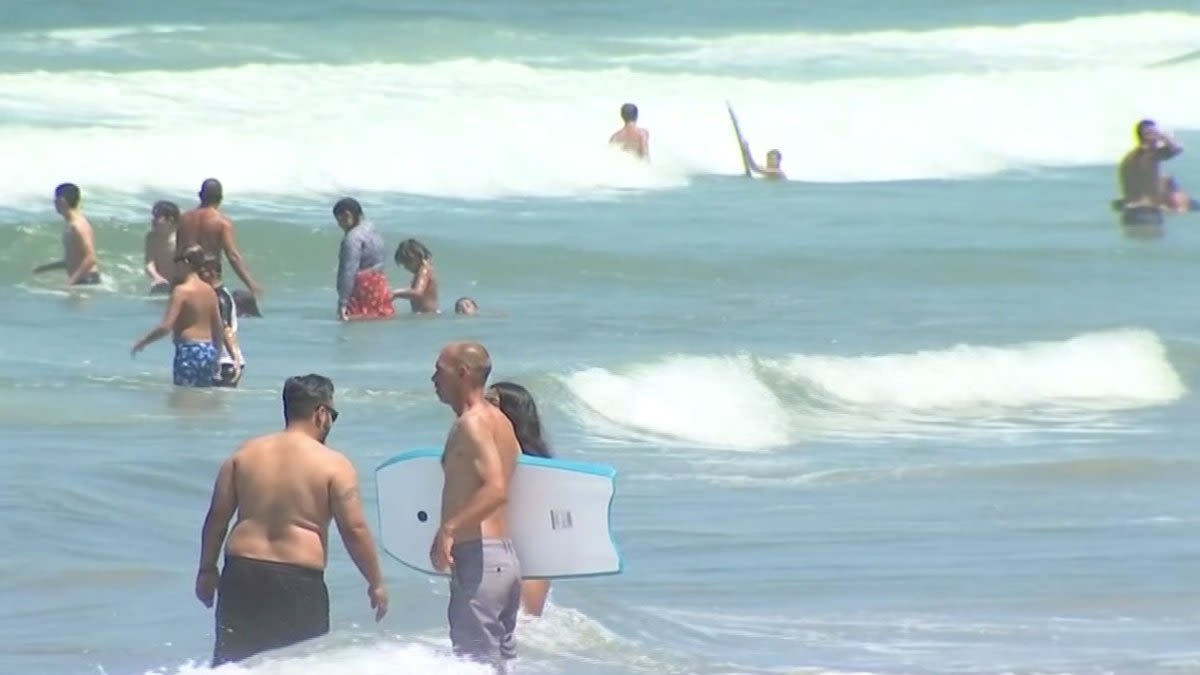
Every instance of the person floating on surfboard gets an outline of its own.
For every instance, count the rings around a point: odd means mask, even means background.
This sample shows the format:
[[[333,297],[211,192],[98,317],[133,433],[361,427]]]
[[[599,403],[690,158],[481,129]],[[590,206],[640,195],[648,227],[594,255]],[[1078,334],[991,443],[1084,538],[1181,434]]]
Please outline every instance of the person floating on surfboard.
[[[1160,174],[1160,164],[1177,156],[1182,152],[1182,147],[1158,128],[1153,120],[1145,119],[1138,122],[1134,130],[1138,145],[1124,156],[1119,167],[1119,181],[1122,192],[1122,198],[1113,202],[1113,208],[1121,212],[1122,225],[1161,225],[1163,221],[1162,212],[1166,202],[1165,185]]]
[[[644,160],[649,160],[649,131],[639,127],[637,123],[639,112],[637,106],[632,103],[624,103],[620,110],[620,115],[624,123],[622,128],[612,134],[609,140],[610,145],[619,145],[623,151],[632,153]]]

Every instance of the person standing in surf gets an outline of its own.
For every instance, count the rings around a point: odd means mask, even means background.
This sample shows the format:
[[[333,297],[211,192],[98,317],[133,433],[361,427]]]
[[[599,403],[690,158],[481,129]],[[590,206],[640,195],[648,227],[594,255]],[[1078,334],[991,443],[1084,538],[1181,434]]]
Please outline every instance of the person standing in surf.
[[[611,135],[609,141],[610,145],[618,145],[623,150],[631,153],[644,160],[649,160],[649,131],[638,126],[639,109],[634,103],[626,103],[621,106],[620,115],[624,126]]]
[[[753,172],[764,177],[767,180],[778,181],[787,180],[786,175],[781,168],[782,154],[778,149],[772,149],[767,152],[765,166],[760,166],[754,159],[747,141],[742,141],[742,152],[748,168]]]
[[[199,246],[191,246],[177,262],[185,263],[186,275],[171,289],[170,298],[162,322],[133,345],[131,355],[135,355],[151,343],[171,333],[175,346],[173,365],[173,383],[177,386],[204,388],[213,386],[218,366],[218,355],[222,347],[235,354],[235,349],[225,331],[220,314],[218,298],[212,286],[201,278],[200,273],[209,258]]]
[[[511,423],[523,454],[535,457],[551,458],[553,455],[544,437],[537,405],[531,393],[524,387],[515,383],[504,381],[494,383],[485,393],[485,399],[499,408]],[[550,581],[546,579],[522,579],[521,609],[528,615],[539,617],[543,614],[550,590]]]
[[[199,206],[183,214],[176,232],[176,258],[185,250],[194,245],[200,245],[205,253],[219,257],[224,255],[237,275],[256,298],[262,295],[262,289],[250,275],[235,240],[233,223],[219,210],[223,199],[223,186],[216,178],[210,178],[203,181],[198,196],[200,201]]]
[[[169,294],[177,273],[175,258],[175,247],[176,231],[181,214],[178,206],[171,201],[158,201],[153,206],[151,212],[151,226],[144,239],[144,269],[151,282],[149,291],[150,295],[164,295]]]
[[[411,238],[403,241],[397,248],[394,255],[395,263],[413,274],[409,287],[395,290],[391,298],[409,300],[412,313],[437,313],[439,304],[438,284],[432,262],[432,254],[420,241]]]
[[[1123,194],[1117,205],[1121,212],[1121,223],[1126,226],[1159,225],[1163,224],[1163,185],[1160,175],[1160,164],[1182,153],[1183,149],[1168,136],[1160,131],[1153,120],[1143,119],[1135,127],[1137,146],[1125,155],[1119,166],[1119,182]]]
[[[33,270],[33,274],[62,269],[67,272],[67,286],[88,285],[96,285],[102,283],[98,268],[93,227],[80,208],[81,190],[76,184],[64,183],[57,186],[54,192],[54,204],[56,212],[63,218],[64,228],[62,235],[63,259],[38,266]]]
[[[292,645],[329,633],[329,598],[324,576],[328,558],[328,532],[330,521],[335,522],[347,552],[368,584],[367,595],[377,623],[388,613],[388,598],[373,537],[364,515],[356,471],[348,457],[324,444],[339,415],[334,406],[334,384],[325,376],[311,374],[287,378],[282,395],[285,429],[248,440],[223,462],[217,474],[202,531],[195,594],[200,602],[211,609],[216,595],[215,632],[212,666],[240,661],[259,653]],[[218,557],[224,547],[224,569],[218,569]],[[226,539],[229,523],[236,512],[237,520]]]
[[[457,416],[446,439],[442,460],[444,478],[441,501],[442,522],[430,547],[430,559],[434,570],[450,573],[450,597],[448,607],[449,634],[455,655],[493,666],[498,673],[506,672],[508,661],[516,657],[515,631],[522,595],[520,564],[509,536],[508,511],[509,487],[521,449],[512,424],[503,412],[484,398],[484,389],[492,368],[489,353],[477,342],[453,342],[440,351],[432,378],[437,398],[452,408]]]
[[[388,280],[383,270],[384,260],[384,239],[365,217],[360,203],[352,198],[343,198],[334,205],[333,213],[338,225],[344,233],[340,247],[336,282],[338,295],[337,317],[342,321],[387,318],[394,316],[393,300]]]

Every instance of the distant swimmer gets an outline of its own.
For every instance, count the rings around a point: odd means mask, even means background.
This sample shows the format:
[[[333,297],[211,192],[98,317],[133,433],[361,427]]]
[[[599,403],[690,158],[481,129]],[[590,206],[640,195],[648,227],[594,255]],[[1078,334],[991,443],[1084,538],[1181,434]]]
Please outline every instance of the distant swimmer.
[[[786,173],[781,169],[782,153],[777,149],[772,149],[767,152],[765,166],[760,166],[754,159],[747,142],[743,142],[742,150],[748,167],[751,171],[762,176],[767,180],[787,180]]]
[[[1161,225],[1163,221],[1162,212],[1162,182],[1160,176],[1160,163],[1178,156],[1183,149],[1172,139],[1158,129],[1154,121],[1146,119],[1136,124],[1135,133],[1138,145],[1124,156],[1119,168],[1119,179],[1122,195],[1119,205],[1122,215],[1122,225]]]
[[[176,231],[181,214],[179,207],[171,201],[159,201],[154,204],[151,211],[151,226],[144,239],[144,270],[150,281],[149,293],[153,295],[165,295],[170,293],[171,287],[176,278],[175,247]]]
[[[472,316],[477,315],[479,310],[476,301],[469,297],[464,296],[457,299],[454,308],[456,314],[461,315]]]
[[[338,296],[337,315],[341,321],[386,318],[394,316],[393,300],[388,280],[383,270],[385,251],[384,239],[371,222],[364,217],[363,209],[358,201],[352,198],[342,198],[333,207],[333,215],[344,234],[340,245],[336,283]]]
[[[317,374],[290,377],[284,382],[282,399],[285,429],[248,440],[223,462],[217,474],[202,532],[194,595],[207,607],[212,607],[216,595],[216,624],[212,666],[241,661],[260,653],[293,645],[327,634],[330,628],[330,602],[325,578],[330,521],[335,522],[344,547],[367,583],[367,596],[377,622],[387,614],[388,598],[373,537],[366,519],[355,467],[344,454],[324,444],[339,415],[334,405],[334,385],[328,378]],[[224,550],[224,568],[217,569],[222,546]],[[238,518],[230,532],[227,527],[236,512]]]
[[[395,262],[413,274],[409,288],[398,289],[392,293],[394,299],[406,299],[410,301],[411,311],[415,313],[438,313],[438,285],[431,259],[433,254],[420,242],[411,238],[402,242],[395,251],[394,258]]]
[[[485,391],[485,399],[500,409],[511,423],[523,454],[530,456],[548,458],[553,456],[548,444],[544,439],[540,417],[536,403],[530,392],[524,387],[515,383],[504,381],[495,383]],[[543,615],[550,591],[550,581],[545,579],[524,579],[522,583],[521,608],[527,615],[538,616]]]
[[[180,221],[176,237],[176,256],[181,255],[184,250],[195,244],[200,245],[206,253],[217,256],[225,255],[234,271],[253,295],[257,297],[261,295],[262,290],[250,275],[235,240],[233,223],[219,210],[223,199],[223,187],[217,179],[210,178],[203,181],[199,194],[200,203],[198,207],[183,214]]]
[[[218,375],[218,355],[223,348],[234,354],[237,350],[231,343],[222,323],[217,295],[212,286],[200,277],[200,272],[211,257],[197,245],[193,245],[176,261],[184,264],[185,276],[172,288],[168,305],[162,322],[134,344],[131,354],[135,355],[151,343],[169,334],[173,336],[175,351],[173,363],[173,383],[177,386],[205,388],[213,386],[214,377]]]
[[[67,286],[94,285],[101,283],[95,246],[94,230],[80,208],[81,190],[76,184],[66,183],[57,186],[54,193],[54,203],[56,211],[63,218],[65,226],[61,236],[63,251],[63,259],[35,267],[33,274],[62,269],[67,273]]]
[[[637,106],[632,103],[624,103],[620,110],[620,115],[624,123],[623,127],[611,135],[609,141],[610,145],[619,145],[624,151],[632,153],[645,160],[649,160],[649,131],[638,126],[637,122],[639,114]]]

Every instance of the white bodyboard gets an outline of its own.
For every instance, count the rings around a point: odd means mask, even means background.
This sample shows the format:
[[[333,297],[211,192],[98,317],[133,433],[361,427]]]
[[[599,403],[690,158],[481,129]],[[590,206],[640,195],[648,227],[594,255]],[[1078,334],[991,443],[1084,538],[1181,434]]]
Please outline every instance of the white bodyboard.
[[[611,530],[611,507],[615,492],[615,470],[610,466],[521,455],[511,484],[508,508],[510,534],[521,566],[522,577],[551,579],[619,574],[624,566]],[[376,479],[380,537],[383,550],[402,564],[428,574],[437,574],[429,559],[429,550],[440,523],[440,511],[443,476],[440,450],[414,450],[394,456],[376,468]]]

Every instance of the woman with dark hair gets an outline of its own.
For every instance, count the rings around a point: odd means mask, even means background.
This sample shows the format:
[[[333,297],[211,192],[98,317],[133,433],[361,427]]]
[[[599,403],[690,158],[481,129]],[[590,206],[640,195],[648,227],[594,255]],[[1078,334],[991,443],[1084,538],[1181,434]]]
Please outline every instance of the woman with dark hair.
[[[485,398],[498,407],[511,422],[523,453],[532,456],[548,458],[553,456],[543,436],[542,426],[536,403],[528,390],[522,386],[511,382],[495,382],[485,393]],[[522,581],[522,610],[527,614],[534,616],[541,616],[548,598],[550,587],[550,580],[538,579],[527,579]]]

